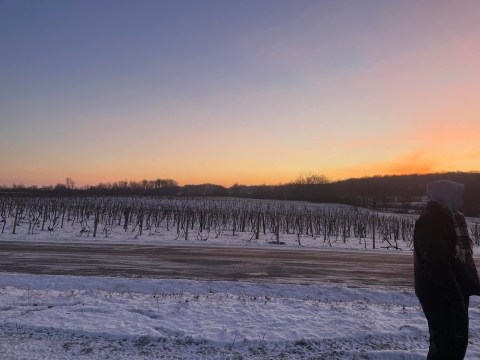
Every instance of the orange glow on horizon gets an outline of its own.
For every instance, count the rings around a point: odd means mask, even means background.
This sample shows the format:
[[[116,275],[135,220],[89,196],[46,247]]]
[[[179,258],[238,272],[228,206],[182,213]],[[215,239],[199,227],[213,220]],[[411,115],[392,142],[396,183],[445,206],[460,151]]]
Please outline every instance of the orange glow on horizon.
[[[326,176],[329,182],[334,182],[354,178],[404,175],[455,172],[478,172],[479,168],[462,169],[454,168],[437,168],[427,162],[412,163],[407,161],[403,163],[400,158],[399,160],[391,163],[383,163],[364,165],[359,165],[348,169],[348,171],[314,172],[317,174]],[[86,186],[95,186],[101,184],[112,184],[117,182],[128,181],[154,180],[158,178],[175,180],[179,186],[209,184],[218,185],[229,188],[236,184],[249,186],[274,185],[285,185],[297,179],[303,173],[292,173],[292,176],[282,177],[271,177],[270,179],[258,178],[253,177],[243,181],[236,181],[226,177],[223,180],[220,176],[218,182],[212,179],[192,178],[159,177],[123,178],[107,178],[98,182],[96,179],[74,178],[76,187],[80,189]],[[29,187],[34,185],[39,187],[48,186],[54,186],[58,184],[66,184],[64,179],[48,181],[48,179],[40,182],[13,182],[10,184],[1,184],[9,187],[14,184]],[[480,158],[480,154],[477,154],[476,159]]]

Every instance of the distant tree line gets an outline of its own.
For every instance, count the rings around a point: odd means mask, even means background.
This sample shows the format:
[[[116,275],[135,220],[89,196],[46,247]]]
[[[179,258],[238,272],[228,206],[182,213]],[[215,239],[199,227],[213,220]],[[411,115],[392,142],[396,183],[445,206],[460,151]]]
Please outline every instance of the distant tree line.
[[[351,179],[333,182],[329,182],[324,176],[312,174],[301,176],[291,183],[280,185],[268,185],[250,186],[236,184],[229,188],[213,184],[189,185],[179,186],[177,182],[171,179],[164,179],[133,181],[122,181],[111,183],[101,183],[95,186],[88,186],[81,189],[74,187],[74,181],[68,177],[65,184],[59,184],[47,187],[33,187],[16,186],[0,188],[0,193],[23,195],[55,194],[60,196],[83,195],[129,196],[134,195],[146,196],[215,197],[236,197],[266,199],[291,200],[332,203],[342,203],[374,209],[402,212],[412,211],[418,211],[424,199],[426,184],[434,180],[444,179],[459,182],[465,184],[464,205],[463,210],[467,216],[480,216],[480,172],[451,172],[417,175],[379,176]]]
[[[111,183],[100,183],[94,186],[87,186],[80,188],[75,187],[75,181],[68,176],[63,183],[59,183],[54,186],[42,186],[44,187],[32,186],[28,187],[21,185],[15,184],[11,187],[0,187],[0,191],[6,193],[10,192],[19,193],[54,193],[57,195],[91,194],[100,195],[175,195],[176,191],[179,187],[177,182],[171,179],[163,179],[132,181],[125,180]]]

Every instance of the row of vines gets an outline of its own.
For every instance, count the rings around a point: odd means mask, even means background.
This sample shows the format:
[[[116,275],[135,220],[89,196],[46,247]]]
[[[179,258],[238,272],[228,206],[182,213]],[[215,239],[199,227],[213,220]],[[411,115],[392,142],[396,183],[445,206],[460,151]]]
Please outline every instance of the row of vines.
[[[203,198],[193,199],[126,197],[63,197],[55,198],[2,196],[0,200],[0,230],[2,234],[8,233],[17,234],[20,230],[27,235],[34,235],[46,231],[53,232],[68,228],[81,236],[109,238],[120,232],[130,234],[134,239],[143,236],[173,233],[176,239],[206,241],[226,235],[247,234],[250,241],[269,234],[272,243],[281,244],[286,236],[294,238],[299,246],[306,237],[327,243],[357,241],[364,247],[398,249],[409,249],[412,245],[414,218],[405,215],[378,213],[352,207],[311,205],[299,203],[237,199],[209,199]],[[476,245],[480,245],[480,227],[478,223],[471,223],[469,230]]]

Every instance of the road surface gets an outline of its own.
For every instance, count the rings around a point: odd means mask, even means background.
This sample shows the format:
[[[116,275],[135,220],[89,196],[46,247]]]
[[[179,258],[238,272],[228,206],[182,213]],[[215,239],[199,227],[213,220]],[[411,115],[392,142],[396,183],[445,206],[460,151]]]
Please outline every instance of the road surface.
[[[293,249],[289,248],[239,248],[186,246],[116,244],[24,242],[12,241],[0,241],[0,271],[41,274],[81,275],[194,279],[203,280],[219,280],[262,281],[288,283],[334,283],[346,286],[377,286],[413,288],[413,258],[411,253],[362,251]]]

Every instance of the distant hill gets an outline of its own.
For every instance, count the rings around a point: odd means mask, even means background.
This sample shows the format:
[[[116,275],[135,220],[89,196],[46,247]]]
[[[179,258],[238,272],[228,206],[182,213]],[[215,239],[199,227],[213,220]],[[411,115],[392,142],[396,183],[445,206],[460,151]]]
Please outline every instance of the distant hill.
[[[380,176],[350,179],[324,184],[291,184],[276,186],[239,186],[230,188],[228,193],[232,196],[245,196],[259,198],[268,198],[311,201],[316,202],[328,202],[343,203],[375,209],[403,212],[412,211],[418,211],[423,204],[424,196],[426,192],[426,184],[431,181],[444,179],[459,182],[465,184],[464,205],[463,209],[466,215],[480,217],[480,172],[451,172],[417,175]]]

